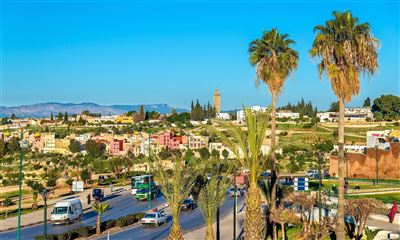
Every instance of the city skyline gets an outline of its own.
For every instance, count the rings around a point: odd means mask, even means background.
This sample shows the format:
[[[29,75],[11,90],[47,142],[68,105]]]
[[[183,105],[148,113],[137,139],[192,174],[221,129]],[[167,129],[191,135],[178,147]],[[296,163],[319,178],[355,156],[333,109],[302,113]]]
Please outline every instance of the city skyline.
[[[198,99],[202,102],[213,102],[213,91],[217,86],[221,93],[221,109],[226,110],[255,105],[265,106],[270,104],[270,98],[264,85],[257,89],[254,83],[255,69],[250,66],[248,59],[248,46],[251,41],[260,37],[263,31],[276,27],[296,41],[294,48],[300,52],[299,66],[293,77],[286,82],[284,91],[278,99],[278,105],[285,105],[290,102],[294,103],[304,98],[305,102],[312,101],[317,108],[325,111],[331,102],[337,101],[326,78],[319,80],[315,60],[311,60],[308,54],[314,36],[312,27],[332,18],[332,11],[349,9],[362,22],[370,22],[374,34],[381,42],[379,53],[379,73],[370,80],[362,79],[360,95],[353,98],[348,106],[360,106],[366,97],[373,99],[383,94],[399,95],[399,3],[395,1],[371,2],[354,1],[350,3],[328,1],[323,4],[309,1],[299,2],[288,1],[281,4],[274,2],[266,3],[252,2],[248,3],[172,2],[119,2],[115,4],[108,2],[77,2],[69,3],[53,1],[36,3],[6,1],[2,3],[2,41],[1,106],[11,106],[49,102],[91,102],[103,105],[122,104],[142,104],[165,103],[172,106],[190,109],[190,101]],[[285,8],[285,14],[268,10]]]

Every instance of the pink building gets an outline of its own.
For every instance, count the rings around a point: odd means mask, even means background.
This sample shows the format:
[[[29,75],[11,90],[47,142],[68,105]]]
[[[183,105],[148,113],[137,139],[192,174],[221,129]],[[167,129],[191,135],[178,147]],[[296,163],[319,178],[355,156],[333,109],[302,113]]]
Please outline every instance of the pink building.
[[[161,133],[158,137],[158,140],[160,145],[172,150],[178,149],[180,144],[182,144],[182,137],[179,137],[175,136],[170,132],[163,132],[165,133]]]
[[[109,154],[112,155],[122,155],[124,152],[124,140],[114,139],[113,138],[110,142],[109,147]]]

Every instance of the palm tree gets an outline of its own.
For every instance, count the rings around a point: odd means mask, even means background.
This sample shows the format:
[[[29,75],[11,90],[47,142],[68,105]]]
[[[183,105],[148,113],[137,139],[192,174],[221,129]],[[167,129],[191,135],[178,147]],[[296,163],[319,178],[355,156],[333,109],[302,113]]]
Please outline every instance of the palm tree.
[[[268,113],[254,113],[249,109],[245,109],[245,114],[247,130],[243,131],[241,127],[229,122],[218,121],[222,130],[211,127],[210,128],[215,134],[219,136],[224,145],[228,147],[236,156],[242,167],[249,170],[249,187],[246,202],[245,234],[245,239],[261,239],[262,225],[262,214],[260,206],[261,204],[260,198],[261,198],[259,190],[257,186],[257,181],[261,173],[263,165],[265,164],[266,160],[276,148],[276,146],[271,149],[266,158],[261,157],[261,146],[266,136],[266,132],[269,122],[268,117]]]
[[[256,85],[259,86],[261,81],[267,85],[272,97],[271,128],[271,147],[273,148],[276,144],[276,99],[280,94],[282,92],[285,80],[296,70],[298,63],[298,52],[291,48],[291,45],[295,43],[293,40],[288,38],[289,34],[280,34],[277,29],[273,29],[264,33],[262,37],[251,42],[249,49],[250,57],[250,63],[256,67]],[[276,193],[275,182],[277,177],[276,168],[276,158],[273,152],[271,156],[272,163],[272,167],[271,171],[272,175],[271,180],[272,185],[271,190],[272,191],[271,198],[271,207],[274,208],[276,203]]]
[[[344,239],[345,235],[344,226],[344,130],[344,117],[345,103],[351,101],[352,96],[358,94],[360,89],[360,73],[369,77],[373,75],[378,68],[378,53],[379,41],[373,37],[370,25],[366,23],[359,24],[358,18],[353,17],[349,11],[343,12],[334,11],[333,14],[333,19],[329,20],[323,25],[318,25],[313,30],[317,32],[309,56],[319,58],[318,71],[320,79],[325,71],[331,83],[332,88],[339,101],[339,115],[338,138],[339,147],[338,156],[338,184],[339,188],[338,205],[338,222],[337,235],[338,239]]]
[[[39,194],[43,191],[44,187],[43,184],[40,183],[35,181],[30,180],[26,182],[27,186],[29,186],[32,190],[32,198],[33,202],[32,205],[32,209],[37,209],[38,206],[37,201],[38,194]]]
[[[107,211],[109,207],[110,206],[106,203],[100,203],[96,202],[92,207],[92,210],[96,212],[97,212],[96,232],[96,234],[100,234],[101,232],[101,227],[100,229],[101,223],[101,214]]]
[[[160,159],[156,159],[155,174],[160,185],[163,194],[170,209],[171,214],[173,219],[173,224],[170,230],[168,238],[170,240],[179,240],[183,239],[183,233],[181,229],[179,218],[180,218],[181,205],[184,199],[187,198],[193,186],[198,175],[198,168],[185,163],[184,159],[181,157],[177,157],[173,162],[172,171],[165,171],[165,167]]]
[[[197,200],[198,205],[201,212],[204,218],[206,225],[206,233],[205,240],[214,240],[213,223],[216,218],[218,207],[222,205],[222,204],[226,198],[226,191],[231,183],[230,179],[226,176],[231,170],[227,170],[221,177],[220,169],[221,171],[221,163],[219,163],[219,166],[212,166],[212,162],[211,164],[206,164],[211,167],[208,172],[212,171],[210,178],[206,183],[204,187],[200,191]]]

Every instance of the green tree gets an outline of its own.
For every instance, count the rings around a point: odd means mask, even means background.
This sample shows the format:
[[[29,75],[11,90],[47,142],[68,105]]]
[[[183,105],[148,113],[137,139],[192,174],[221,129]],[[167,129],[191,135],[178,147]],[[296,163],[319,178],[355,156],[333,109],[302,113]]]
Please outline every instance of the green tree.
[[[218,150],[214,149],[211,151],[211,157],[215,159],[219,159],[220,157],[220,152]]]
[[[80,152],[80,146],[81,148],[80,142],[74,139],[71,139],[70,142],[69,147],[69,151],[73,153],[77,153]]]
[[[156,159],[156,165],[155,174],[157,178],[161,188],[163,194],[168,204],[172,216],[173,222],[169,235],[167,239],[170,240],[183,240],[183,235],[179,219],[180,218],[181,204],[183,201],[189,194],[191,190],[195,183],[196,178],[199,174],[199,170],[198,165],[194,165],[186,164],[183,158],[177,158],[174,160],[174,164],[171,171],[166,171],[160,159]]]
[[[229,151],[226,149],[225,148],[222,152],[222,155],[225,161],[229,156]]]
[[[239,126],[235,125],[231,122],[222,121],[218,121],[222,129],[226,130],[225,132],[213,127],[209,129],[214,133],[218,135],[224,145],[228,147],[236,156],[240,165],[244,168],[249,170],[249,187],[246,200],[246,206],[245,227],[244,225],[246,239],[261,239],[262,226],[261,199],[259,190],[257,186],[257,181],[268,158],[269,158],[277,146],[272,147],[266,157],[261,157],[261,147],[266,135],[266,131],[269,124],[269,117],[272,111],[268,111],[265,113],[254,113],[249,109],[245,109],[246,130],[245,131]]]
[[[68,114],[66,111],[64,114],[63,121],[64,123],[68,123],[69,119],[68,121]]]
[[[96,212],[97,214],[96,229],[96,233],[97,235],[101,234],[101,214],[105,213],[108,209],[109,208],[109,204],[105,203],[101,203],[95,202],[96,203],[92,205],[92,210]]]
[[[295,43],[292,39],[289,39],[289,34],[280,34],[277,29],[273,29],[264,33],[262,37],[251,42],[249,50],[250,56],[250,62],[256,69],[256,83],[258,87],[261,81],[267,85],[272,96],[271,121],[271,147],[276,146],[276,98],[281,94],[286,79],[297,69],[298,61],[298,52],[290,47]],[[272,167],[271,171],[272,175],[271,182],[272,186],[276,184],[275,182],[277,177],[276,166],[276,158],[274,154],[272,154],[271,159]],[[272,204],[272,208],[274,208],[276,195],[274,187],[271,187],[273,191],[271,196],[273,199]]]
[[[371,101],[369,97],[368,97],[364,100],[363,107],[369,107],[367,108],[371,107]]]
[[[314,28],[316,35],[309,56],[318,58],[319,61],[318,68],[319,75],[321,79],[324,71],[330,80],[333,90],[339,101],[339,117],[338,140],[339,144],[338,159],[338,183],[339,187],[338,202],[338,220],[337,235],[338,239],[345,239],[344,222],[344,117],[345,103],[351,101],[353,95],[358,95],[360,88],[360,82],[359,78],[360,74],[366,74],[368,78],[373,75],[378,67],[378,51],[379,41],[373,35],[369,23],[359,23],[357,18],[353,17],[350,11],[342,12],[334,11],[333,16],[334,18],[325,22],[325,25],[319,25]]]
[[[0,158],[4,157],[6,154],[6,144],[3,139],[0,139]]]
[[[214,169],[213,175],[212,173],[209,179],[206,183],[204,187],[200,191],[197,200],[198,205],[201,212],[205,221],[206,227],[206,233],[205,240],[211,240],[215,239],[213,229],[213,224],[216,217],[218,207],[222,205],[222,204],[226,198],[226,190],[231,184],[228,177],[219,178],[220,174]]]
[[[103,155],[105,149],[105,145],[101,143],[97,143],[95,140],[89,139],[85,144],[85,148],[89,156],[95,157],[99,157],[102,155]]]
[[[82,170],[80,174],[80,176],[81,180],[85,183],[83,184],[87,184],[87,181],[90,180],[91,180],[91,172],[86,168]]]
[[[336,101],[331,103],[329,108],[328,111],[329,112],[339,112],[339,101]]]
[[[36,209],[38,207],[37,200],[38,194],[40,194],[44,188],[43,184],[40,183],[35,181],[30,180],[26,182],[27,186],[31,188],[32,190],[32,198],[33,202],[32,205],[32,209]]]
[[[16,114],[12,113],[11,118],[13,120],[17,119]]]
[[[143,121],[145,118],[145,114],[144,105],[141,105],[140,108],[140,114],[139,112],[140,116],[140,120]]]
[[[210,153],[208,149],[204,147],[199,149],[200,158],[203,160],[208,160],[210,157]]]
[[[51,111],[50,120],[50,121],[54,121],[54,117],[52,112]]]
[[[7,150],[9,153],[13,153],[17,152],[20,148],[19,142],[19,138],[12,137],[7,143],[6,146],[7,146]]]
[[[399,96],[391,95],[382,95],[382,96],[374,100],[374,103],[372,107],[372,110],[374,114],[379,113],[377,112],[381,113],[383,119],[388,120],[393,120],[400,119],[400,98]]]
[[[62,121],[63,120],[63,116],[62,112],[59,112],[58,115],[58,121]]]

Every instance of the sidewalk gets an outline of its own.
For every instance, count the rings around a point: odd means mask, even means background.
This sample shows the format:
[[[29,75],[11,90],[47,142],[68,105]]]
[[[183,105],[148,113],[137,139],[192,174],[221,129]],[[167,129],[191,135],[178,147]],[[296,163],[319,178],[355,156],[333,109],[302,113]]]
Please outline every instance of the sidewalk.
[[[82,206],[84,211],[92,208],[87,203],[87,195],[92,193],[92,189],[87,189],[80,193],[53,199],[49,199],[47,205],[48,205],[47,212],[47,220],[51,219],[51,212],[53,208],[52,206],[58,202],[66,199],[77,198],[81,199]],[[42,209],[29,213],[21,215],[21,226],[24,227],[37,224],[43,222],[44,213]],[[14,216],[0,221],[0,232],[15,229],[17,226],[18,221],[18,217]],[[114,190],[111,194],[109,187],[101,188],[105,190],[104,191],[105,197],[115,194],[127,189],[130,189],[130,186],[124,186],[115,188],[114,186]]]
[[[233,214],[231,211],[229,214],[224,217],[220,220],[220,235],[221,239],[233,239]],[[205,236],[206,228],[204,225],[204,227],[193,230],[184,234],[184,238],[190,240],[194,240],[205,239]],[[236,214],[236,237],[238,237],[240,233],[243,228],[244,224],[245,213],[245,209],[243,209],[243,210]],[[216,224],[215,222],[213,226],[214,232],[215,235],[216,233]],[[238,208],[239,212],[240,208]]]

